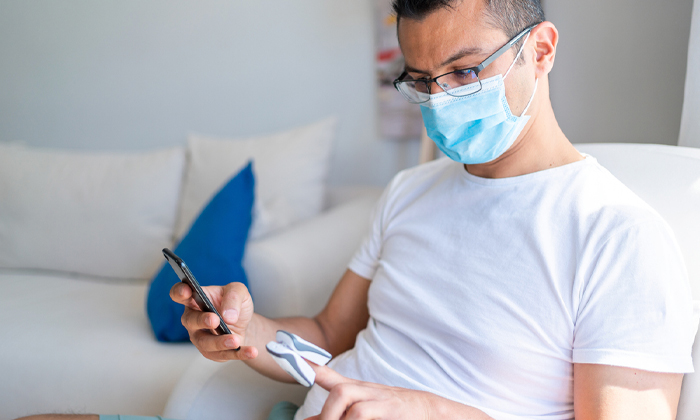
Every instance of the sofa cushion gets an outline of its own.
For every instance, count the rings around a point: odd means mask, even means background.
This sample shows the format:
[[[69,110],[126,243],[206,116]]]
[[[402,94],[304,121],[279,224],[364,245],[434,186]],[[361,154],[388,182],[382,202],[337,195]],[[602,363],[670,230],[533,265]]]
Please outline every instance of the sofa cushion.
[[[233,282],[240,282],[248,285],[246,275],[242,267],[242,263],[245,245],[251,223],[254,198],[254,178],[251,162],[221,189],[207,205],[195,221],[189,231],[173,252],[183,259],[202,286],[223,285]],[[169,289],[180,280],[168,263],[164,265],[152,283],[147,298],[147,312],[156,338],[160,341],[189,341],[188,333],[181,323],[184,306],[172,301],[169,296]]]
[[[162,344],[153,339],[143,307],[143,299],[147,286],[145,281],[106,282],[100,279],[67,274],[55,275],[33,275],[24,271],[12,273],[0,269],[0,317],[3,321],[0,327],[0,369],[3,379],[0,383],[0,419],[7,420],[38,413],[116,413],[146,415],[161,415],[170,392],[190,363],[200,353],[190,344]]]
[[[185,161],[184,149],[180,148],[144,153],[96,153],[59,151],[3,144],[0,148],[0,252],[0,268],[41,269],[117,278],[149,279],[160,265],[159,250],[171,244]]]
[[[256,184],[256,199],[251,239],[255,239],[304,219],[314,216],[322,210],[331,144],[335,130],[335,119],[328,119],[317,123],[271,135],[238,140],[222,139],[191,135],[188,141],[188,166],[176,230],[176,238],[182,237],[194,219],[215,192],[249,159],[255,160]]]

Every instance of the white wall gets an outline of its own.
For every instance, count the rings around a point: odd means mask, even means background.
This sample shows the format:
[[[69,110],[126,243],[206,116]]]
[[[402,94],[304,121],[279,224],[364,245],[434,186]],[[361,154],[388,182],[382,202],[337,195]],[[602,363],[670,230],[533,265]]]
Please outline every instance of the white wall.
[[[686,80],[684,92],[684,102],[679,139],[679,146],[700,148],[700,112],[700,1],[695,1],[694,3],[691,21],[691,26],[688,50],[688,64],[686,74]]]
[[[30,0],[0,0],[0,141],[22,140],[28,144],[66,148],[121,150],[148,149],[183,143],[188,132],[227,136],[242,136],[273,132],[336,114],[341,123],[334,153],[331,181],[335,183],[384,183],[398,170],[417,161],[417,143],[408,146],[377,140],[375,125],[373,6],[372,0],[296,0],[292,2],[269,0],[192,0],[70,0],[52,1]]]
[[[337,114],[342,120],[335,148],[331,178],[332,183],[386,183],[396,171],[418,162],[418,142],[394,143],[377,139],[374,89],[373,0],[252,0],[100,0],[0,0],[0,141],[22,140],[30,144],[55,147],[121,150],[148,149],[184,143],[187,132],[231,136],[267,133]],[[692,0],[655,1],[647,0],[544,0],[546,13],[561,31],[561,43],[552,78],[552,98],[560,123],[572,141],[647,142],[675,144],[679,130]]]
[[[555,112],[563,130],[572,142],[627,142],[677,144],[681,118],[692,5],[692,0],[542,0],[548,19],[559,28],[561,39],[551,80],[551,95]]]

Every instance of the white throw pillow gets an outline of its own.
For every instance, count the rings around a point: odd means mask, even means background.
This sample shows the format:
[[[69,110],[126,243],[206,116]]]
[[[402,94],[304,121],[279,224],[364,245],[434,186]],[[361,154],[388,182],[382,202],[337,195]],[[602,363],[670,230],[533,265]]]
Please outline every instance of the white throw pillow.
[[[54,270],[115,278],[150,278],[163,260],[160,251],[163,247],[171,245],[185,161],[184,149],[178,148],[146,153],[84,153],[31,148],[15,145],[0,145],[0,268]]]
[[[188,140],[188,166],[176,231],[176,240],[181,239],[197,216],[215,193],[252,158],[256,185],[253,223],[250,234],[251,239],[259,238],[272,232],[317,214],[322,210],[331,144],[335,133],[336,119],[330,118],[320,122],[273,135],[237,140],[209,138],[192,134]]]

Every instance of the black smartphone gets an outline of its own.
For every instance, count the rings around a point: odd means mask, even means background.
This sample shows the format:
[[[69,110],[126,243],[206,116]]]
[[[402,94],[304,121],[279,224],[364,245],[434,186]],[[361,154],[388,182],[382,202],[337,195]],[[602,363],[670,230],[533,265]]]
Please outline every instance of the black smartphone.
[[[220,324],[214,331],[219,335],[228,334],[232,334],[222,317],[206,295],[190,270],[184,261],[167,248],[164,248],[162,251],[166,259],[176,273],[181,282],[186,283],[192,290],[194,299],[201,311],[214,313],[220,318]],[[240,347],[234,350],[239,350]]]

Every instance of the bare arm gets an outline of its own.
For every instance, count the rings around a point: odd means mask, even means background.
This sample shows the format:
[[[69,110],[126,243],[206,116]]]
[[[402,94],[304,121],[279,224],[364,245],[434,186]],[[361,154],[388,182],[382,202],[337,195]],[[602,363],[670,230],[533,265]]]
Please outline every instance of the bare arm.
[[[633,369],[591,364],[574,364],[574,407],[576,420],[675,420],[683,374],[657,373]],[[487,414],[475,408],[425,392],[364,382],[343,377],[328,367],[313,365],[316,372],[316,383],[328,391],[329,395],[320,414],[309,420],[336,420],[345,418],[362,419],[403,420],[462,419],[485,420],[492,419]]]
[[[263,349],[265,344],[274,339],[275,333],[280,328],[296,334],[329,351],[334,357],[354,347],[356,336],[367,324],[369,317],[367,306],[367,295],[370,283],[368,279],[363,278],[348,269],[336,287],[324,309],[314,318],[294,317],[296,318],[269,319],[255,314],[247,333],[244,345]],[[262,374],[277,380],[289,382],[294,382],[290,376],[279,368],[265,350],[256,358],[245,362]]]
[[[276,364],[264,349],[265,343],[275,340],[275,331],[282,329],[292,332],[326,349],[335,356],[353,347],[357,335],[367,324],[369,317],[367,306],[367,297],[370,281],[347,269],[324,308],[315,318],[293,318],[269,319],[253,312],[253,304],[247,289],[241,283],[234,283],[223,287],[215,286],[203,288],[222,315],[232,331],[232,336],[215,336],[208,330],[219,323],[216,314],[200,312],[193,304],[189,287],[183,284],[177,284],[171,290],[172,299],[187,306],[181,321],[190,333],[190,339],[205,357],[215,361],[242,360],[261,374],[280,381],[292,383],[296,382]],[[238,346],[242,346],[239,351],[234,351]]]
[[[664,420],[675,420],[680,393],[683,375],[679,374],[650,372],[636,369],[592,364],[574,364],[574,399],[575,419],[580,420],[641,420],[645,419]]]

